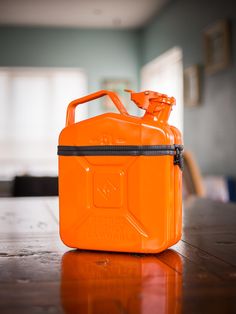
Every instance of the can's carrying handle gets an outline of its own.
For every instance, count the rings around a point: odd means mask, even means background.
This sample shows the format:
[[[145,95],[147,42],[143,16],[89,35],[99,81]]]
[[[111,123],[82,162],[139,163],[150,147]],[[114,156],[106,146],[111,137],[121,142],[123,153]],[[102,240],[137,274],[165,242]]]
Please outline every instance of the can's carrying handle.
[[[68,126],[74,124],[75,120],[75,109],[77,106],[77,105],[85,103],[99,98],[105,96],[109,96],[112,101],[121,114],[126,115],[128,115],[128,113],[123,105],[120,100],[117,94],[111,91],[104,90],[100,90],[102,91],[99,91],[75,100],[70,103],[69,104],[67,110],[66,122],[66,126]]]

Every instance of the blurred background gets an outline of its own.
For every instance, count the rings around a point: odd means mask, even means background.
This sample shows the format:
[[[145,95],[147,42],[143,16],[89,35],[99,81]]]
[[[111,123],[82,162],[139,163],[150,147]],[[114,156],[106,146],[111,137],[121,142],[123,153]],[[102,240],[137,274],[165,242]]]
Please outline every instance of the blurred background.
[[[124,92],[125,88],[136,90],[150,89],[176,97],[178,105],[174,108],[170,123],[180,128],[184,135],[185,152],[184,197],[187,198],[193,194],[223,201],[236,201],[236,139],[236,79],[235,63],[236,53],[236,5],[234,0],[108,0],[0,0],[0,196],[57,195],[57,158],[56,151],[59,132],[64,127],[67,104],[74,99],[101,89],[109,89],[118,92],[130,113],[140,115],[135,105],[130,102],[129,95]],[[81,106],[77,113],[77,121],[114,109],[107,99]]]

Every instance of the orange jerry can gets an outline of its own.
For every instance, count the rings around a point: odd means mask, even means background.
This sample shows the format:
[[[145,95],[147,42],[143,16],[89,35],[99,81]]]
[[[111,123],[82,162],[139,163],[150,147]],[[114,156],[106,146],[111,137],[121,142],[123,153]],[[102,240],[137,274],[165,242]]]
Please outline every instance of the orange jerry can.
[[[131,98],[138,107],[146,111],[143,117],[129,115],[119,98],[114,92],[103,90],[70,102],[67,111],[66,126],[60,134],[58,150],[59,160],[59,196],[60,218],[60,235],[63,242],[69,247],[82,249],[145,253],[155,253],[163,251],[177,242],[181,238],[182,220],[182,166],[183,162],[182,153],[183,148],[180,130],[168,124],[168,118],[175,103],[175,99],[166,95],[151,91],[136,93],[130,90]],[[107,113],[75,123],[75,109],[77,105],[96,99],[103,96],[109,96],[120,113]]]

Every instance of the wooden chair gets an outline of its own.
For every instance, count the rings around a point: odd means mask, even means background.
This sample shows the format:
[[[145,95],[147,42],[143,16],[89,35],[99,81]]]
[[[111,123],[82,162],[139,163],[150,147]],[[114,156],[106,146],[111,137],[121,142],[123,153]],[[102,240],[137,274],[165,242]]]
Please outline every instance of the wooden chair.
[[[204,197],[207,195],[206,194],[202,177],[201,173],[196,161],[193,156],[193,154],[189,151],[185,151],[184,154],[184,161],[183,182],[183,198],[186,199],[191,195],[195,195],[200,197]]]

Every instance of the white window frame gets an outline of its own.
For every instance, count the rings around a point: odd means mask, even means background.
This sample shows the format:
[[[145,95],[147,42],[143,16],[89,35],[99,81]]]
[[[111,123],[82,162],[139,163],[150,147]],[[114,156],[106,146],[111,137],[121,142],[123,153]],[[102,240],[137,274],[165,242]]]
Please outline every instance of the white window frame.
[[[84,70],[79,68],[24,67],[0,67],[0,74],[6,72],[8,78],[20,76],[41,77],[47,79],[50,85],[56,75],[63,78],[63,75],[74,76],[79,82],[81,76],[81,83],[84,87],[78,88],[78,93],[74,92],[68,92],[68,99],[60,105],[60,123],[56,117],[57,109],[57,103],[48,101],[47,114],[45,117],[45,136],[40,139],[23,139],[17,137],[17,131],[12,132],[11,127],[15,128],[12,121],[14,105],[9,97],[11,93],[7,92],[7,97],[5,103],[0,103],[4,114],[4,118],[3,122],[4,126],[1,131],[5,135],[0,138],[0,179],[10,179],[15,175],[21,175],[25,174],[32,175],[57,175],[57,158],[56,154],[57,140],[61,129],[65,126],[66,110],[68,103],[74,99],[81,97],[87,94],[88,88],[87,76]],[[88,117],[88,109],[86,105],[80,107],[76,114],[77,120],[82,120]],[[51,98],[50,87],[49,85],[49,92],[47,99]],[[11,89],[11,81],[5,89]],[[50,131],[54,131],[54,135],[52,137]],[[24,115],[24,108],[22,108],[22,115]],[[69,96],[70,93],[74,95]],[[16,133],[14,138],[14,132]]]
[[[153,60],[145,65],[141,70],[141,89],[146,90],[150,89],[155,91],[168,94],[168,96],[174,96],[176,99],[176,105],[174,108],[169,120],[169,123],[179,128],[182,133],[184,127],[183,122],[183,116],[184,112],[183,107],[183,66],[182,61],[183,55],[181,47],[174,47]],[[173,68],[178,77],[174,77],[173,88],[169,87],[170,80],[171,75],[168,75],[167,70],[170,74]],[[169,81],[165,83],[165,81],[169,76]]]

